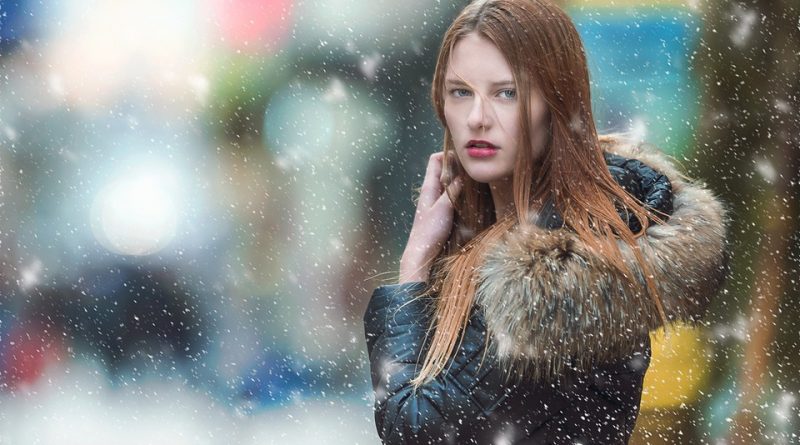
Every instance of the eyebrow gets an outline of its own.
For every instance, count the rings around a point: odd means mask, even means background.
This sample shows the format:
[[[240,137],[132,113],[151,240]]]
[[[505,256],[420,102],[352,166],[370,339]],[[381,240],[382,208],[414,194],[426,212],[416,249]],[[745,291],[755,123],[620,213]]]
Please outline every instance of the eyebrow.
[[[515,82],[512,80],[503,80],[501,81],[492,82],[490,86],[495,87],[510,85],[515,85]],[[448,78],[445,81],[446,84],[460,85],[469,86],[465,82],[459,79]]]

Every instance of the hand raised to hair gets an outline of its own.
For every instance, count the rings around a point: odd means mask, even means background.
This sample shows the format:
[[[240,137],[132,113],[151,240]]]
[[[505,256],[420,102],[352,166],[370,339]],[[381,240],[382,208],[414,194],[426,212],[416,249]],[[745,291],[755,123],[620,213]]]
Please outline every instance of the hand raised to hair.
[[[433,260],[441,251],[452,229],[454,209],[453,204],[443,186],[442,179],[444,156],[444,152],[438,152],[431,155],[429,159],[424,180],[421,188],[414,219],[407,244],[400,262],[400,272],[399,283],[414,281],[427,281]],[[461,177],[457,177],[447,187],[455,200],[462,189],[463,181]]]

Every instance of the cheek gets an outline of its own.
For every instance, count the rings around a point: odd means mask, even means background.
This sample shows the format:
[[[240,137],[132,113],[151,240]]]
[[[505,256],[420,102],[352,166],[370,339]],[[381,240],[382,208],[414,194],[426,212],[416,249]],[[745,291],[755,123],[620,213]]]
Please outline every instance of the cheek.
[[[518,111],[514,108],[509,108],[502,111],[499,115],[505,135],[512,141],[516,141],[519,139],[520,127],[520,116]]]
[[[457,118],[457,113],[455,108],[447,103],[445,103],[444,110],[445,120],[445,124],[452,128],[453,124],[457,124],[458,119]]]
[[[546,126],[547,116],[547,108],[542,98],[536,95],[531,102],[530,108],[530,113],[531,119],[534,124],[535,128]]]

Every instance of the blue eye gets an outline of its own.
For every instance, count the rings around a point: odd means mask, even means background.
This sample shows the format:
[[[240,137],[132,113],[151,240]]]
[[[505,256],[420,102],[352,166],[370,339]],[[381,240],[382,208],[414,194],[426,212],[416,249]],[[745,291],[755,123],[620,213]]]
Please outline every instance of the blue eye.
[[[516,98],[516,90],[512,89],[506,89],[499,92],[499,93],[503,98],[508,99],[512,99]]]
[[[469,90],[461,88],[456,88],[451,90],[450,89],[450,94],[455,97],[465,97],[469,95],[470,94]]]

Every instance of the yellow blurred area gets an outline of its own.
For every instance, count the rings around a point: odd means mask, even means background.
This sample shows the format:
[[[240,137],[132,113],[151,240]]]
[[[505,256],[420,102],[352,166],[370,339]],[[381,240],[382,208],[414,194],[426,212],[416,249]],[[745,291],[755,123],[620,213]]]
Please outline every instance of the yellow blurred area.
[[[644,410],[662,408],[676,407],[684,403],[688,404],[696,400],[699,390],[706,385],[710,360],[709,356],[706,352],[706,345],[701,335],[702,329],[682,324],[677,324],[670,327],[666,336],[663,329],[651,333],[652,355],[650,366],[645,376],[641,407]]]

